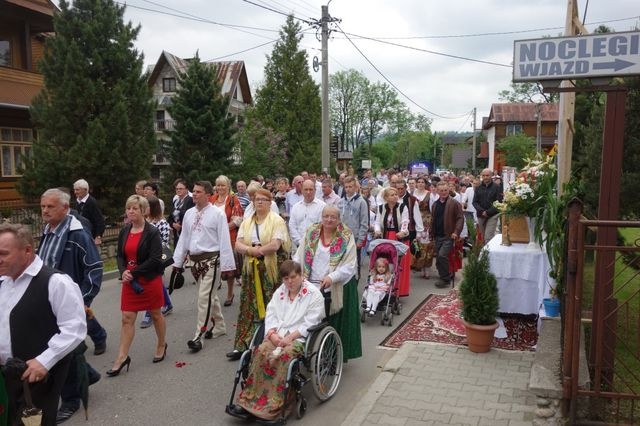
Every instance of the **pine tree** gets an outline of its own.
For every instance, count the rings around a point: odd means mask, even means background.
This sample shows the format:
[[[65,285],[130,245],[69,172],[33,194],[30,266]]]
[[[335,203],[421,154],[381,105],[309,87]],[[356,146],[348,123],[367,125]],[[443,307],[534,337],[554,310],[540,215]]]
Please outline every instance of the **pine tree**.
[[[181,73],[178,79],[178,89],[168,110],[176,124],[174,130],[168,132],[171,138],[167,148],[168,156],[172,165],[165,175],[165,184],[170,186],[175,178],[182,177],[191,183],[197,180],[208,180],[212,182],[221,174],[229,174],[232,168],[232,157],[234,145],[234,135],[236,131],[233,117],[227,115],[229,100],[228,96],[222,96],[221,89],[216,77],[216,67],[201,62],[197,53],[194,59],[189,60],[189,65],[185,73]]]
[[[60,13],[54,15],[55,36],[47,40],[45,55],[40,65],[44,78],[44,90],[33,100],[32,117],[37,129],[37,137],[33,145],[33,155],[25,164],[23,179],[18,183],[18,189],[25,198],[37,198],[47,187],[70,186],[77,179],[84,178],[89,182],[92,194],[99,200],[104,213],[114,215],[121,213],[126,197],[130,194],[135,180],[148,175],[156,145],[152,126],[153,108],[152,95],[142,71],[144,57],[132,47],[140,28],[123,21],[124,7],[117,6],[112,0],[75,0],[72,6],[64,0],[60,2]]]
[[[255,117],[264,125],[271,128],[283,136],[283,141],[286,145],[288,163],[287,174],[294,175],[304,169],[311,170],[320,170],[321,114],[321,103],[318,86],[311,78],[308,67],[308,60],[306,52],[299,49],[299,43],[302,38],[300,25],[290,15],[280,33],[280,38],[276,43],[264,69],[265,79],[264,85],[256,92]]]

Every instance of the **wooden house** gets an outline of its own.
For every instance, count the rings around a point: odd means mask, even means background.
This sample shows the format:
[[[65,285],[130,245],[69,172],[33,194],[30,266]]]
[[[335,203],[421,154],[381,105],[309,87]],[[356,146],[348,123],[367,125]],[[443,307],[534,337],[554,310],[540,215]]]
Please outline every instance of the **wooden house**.
[[[43,56],[45,39],[53,33],[53,15],[57,8],[50,0],[0,0],[0,185],[0,201],[18,201],[20,197],[15,189],[15,184],[20,176],[19,168],[24,157],[30,155],[34,133],[29,110],[33,98],[39,93],[43,86],[43,78],[38,69],[38,62]]]
[[[179,73],[185,73],[189,64],[189,59],[182,59],[164,50],[151,70],[148,82],[153,91],[153,96],[157,103],[155,114],[154,126],[160,147],[171,142],[165,130],[172,130],[175,123],[167,108],[172,103],[172,99],[179,87]],[[234,117],[237,124],[241,126],[244,122],[246,110],[253,102],[244,61],[207,62],[216,68],[217,78],[223,96],[229,96],[228,115]],[[168,160],[160,148],[160,152],[155,155],[151,175],[152,179],[160,179],[162,168],[170,166]]]
[[[540,135],[542,150],[547,153],[557,141],[559,112],[557,103],[496,103],[491,106],[489,117],[483,120],[483,132],[487,140],[481,148],[479,157],[488,159],[488,168],[497,172],[501,171],[503,166],[510,166],[504,163],[504,158],[497,146],[500,140],[512,134],[523,133],[536,139],[538,135],[538,119],[540,123]]]

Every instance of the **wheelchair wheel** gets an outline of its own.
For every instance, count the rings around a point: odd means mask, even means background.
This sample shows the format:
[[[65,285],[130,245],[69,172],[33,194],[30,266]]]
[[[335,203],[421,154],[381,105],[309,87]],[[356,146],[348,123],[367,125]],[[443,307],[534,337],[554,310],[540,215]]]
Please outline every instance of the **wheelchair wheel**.
[[[299,419],[303,418],[306,412],[307,406],[306,400],[305,398],[301,396],[296,402],[295,410],[297,419]]]
[[[338,334],[333,327],[328,326],[319,331],[318,335],[314,340],[312,353],[314,357],[311,362],[311,380],[313,391],[317,398],[321,401],[325,401],[331,398],[337,390],[340,382],[343,364],[343,350],[342,343]]]

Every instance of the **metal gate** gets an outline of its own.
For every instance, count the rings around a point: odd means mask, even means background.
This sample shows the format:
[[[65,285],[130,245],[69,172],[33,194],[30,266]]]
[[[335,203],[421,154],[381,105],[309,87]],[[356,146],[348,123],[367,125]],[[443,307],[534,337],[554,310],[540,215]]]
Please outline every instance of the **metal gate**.
[[[568,235],[567,280],[564,304],[563,351],[563,389],[567,412],[571,424],[640,424],[640,221],[609,221],[585,220],[581,218],[582,205],[574,201],[570,206]],[[594,243],[596,234],[604,232],[622,233],[627,239],[618,238],[618,244],[606,246]],[[586,359],[589,375],[589,384],[583,387],[579,385],[580,360]]]

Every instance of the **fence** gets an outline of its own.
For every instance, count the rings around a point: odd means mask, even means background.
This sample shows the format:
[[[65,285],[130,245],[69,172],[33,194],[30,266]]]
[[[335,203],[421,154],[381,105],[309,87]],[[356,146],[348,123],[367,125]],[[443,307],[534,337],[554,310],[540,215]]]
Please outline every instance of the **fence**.
[[[580,211],[570,214],[567,294],[565,299],[563,373],[565,396],[569,403],[570,424],[640,424],[640,271],[636,268],[640,260],[640,221],[604,221],[580,219]],[[619,232],[631,238],[619,239],[616,245],[597,245],[594,235],[602,232]],[[590,386],[583,388],[578,387],[582,342],[590,377]]]

